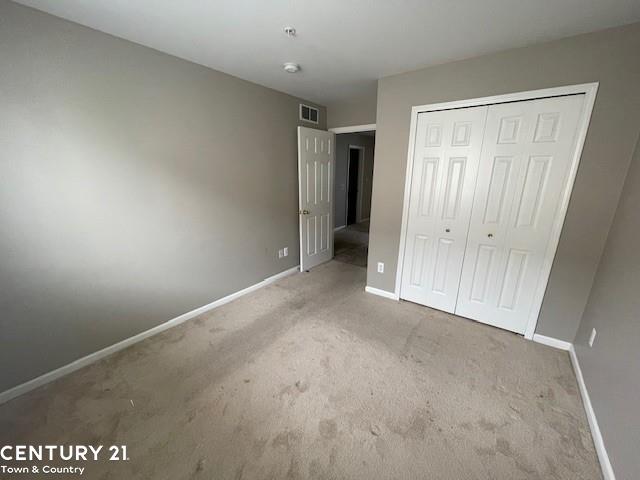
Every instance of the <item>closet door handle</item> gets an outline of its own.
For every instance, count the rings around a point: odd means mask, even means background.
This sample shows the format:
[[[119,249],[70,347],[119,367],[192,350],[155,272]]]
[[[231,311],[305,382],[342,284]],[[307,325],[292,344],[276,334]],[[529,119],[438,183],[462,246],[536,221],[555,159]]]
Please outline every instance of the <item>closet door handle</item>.
[[[445,232],[449,233],[451,231],[449,230],[451,229],[447,228],[446,227]]]
[[[493,234],[491,233],[490,233],[486,236],[489,238],[493,238]]]

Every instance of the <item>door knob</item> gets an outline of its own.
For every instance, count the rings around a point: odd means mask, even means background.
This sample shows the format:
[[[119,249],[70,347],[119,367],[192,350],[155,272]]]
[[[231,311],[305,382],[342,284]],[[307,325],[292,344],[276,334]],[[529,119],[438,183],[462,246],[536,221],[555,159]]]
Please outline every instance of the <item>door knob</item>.
[[[491,233],[490,232],[487,236],[489,237],[487,238],[493,238],[493,234]]]
[[[449,230],[451,229],[447,228],[446,227],[445,232],[449,233],[451,231]]]
[[[308,215],[310,212],[309,211],[305,209],[306,210],[303,210],[299,211],[299,214]]]

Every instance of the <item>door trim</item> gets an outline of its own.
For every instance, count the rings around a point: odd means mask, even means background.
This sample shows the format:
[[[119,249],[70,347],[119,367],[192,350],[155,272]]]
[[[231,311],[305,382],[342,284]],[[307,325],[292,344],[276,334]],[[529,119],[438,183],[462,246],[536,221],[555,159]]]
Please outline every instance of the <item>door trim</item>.
[[[368,131],[376,131],[376,123],[373,124],[367,124],[350,126],[329,128],[328,131],[332,132],[336,134],[351,133],[356,133]]]
[[[594,105],[599,83],[589,83],[535,90],[464,100],[413,106],[411,111],[410,132],[406,168],[402,214],[401,234],[400,238],[394,295],[400,297],[402,274],[404,259],[408,222],[410,190],[412,176],[417,124],[419,113],[504,103],[579,94],[585,94],[585,101],[577,132],[576,143],[567,182],[563,192],[560,204],[555,217],[540,276],[534,296],[533,306],[528,318],[524,337],[532,341],[534,335],[541,307],[566,214]]]

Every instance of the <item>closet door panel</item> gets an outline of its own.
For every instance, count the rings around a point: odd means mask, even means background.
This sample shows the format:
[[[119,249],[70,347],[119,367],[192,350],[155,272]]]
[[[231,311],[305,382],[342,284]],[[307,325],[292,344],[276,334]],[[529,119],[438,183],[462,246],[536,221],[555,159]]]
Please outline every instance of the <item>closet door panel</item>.
[[[464,109],[423,113],[419,114],[415,140],[405,253],[402,271],[401,298],[450,312],[454,312],[466,243],[487,107],[475,107]]]
[[[584,101],[584,95],[570,96],[494,105],[489,107],[466,251],[455,313],[519,333],[524,333],[544,260],[561,196],[567,184],[571,161],[575,148],[577,127]]]

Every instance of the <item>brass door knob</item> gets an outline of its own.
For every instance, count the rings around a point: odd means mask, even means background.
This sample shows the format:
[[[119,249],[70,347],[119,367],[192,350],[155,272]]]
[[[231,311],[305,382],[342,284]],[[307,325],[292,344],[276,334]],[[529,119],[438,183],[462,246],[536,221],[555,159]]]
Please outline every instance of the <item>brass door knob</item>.
[[[487,238],[493,238],[493,234],[491,233],[490,232],[487,236],[489,237]]]

